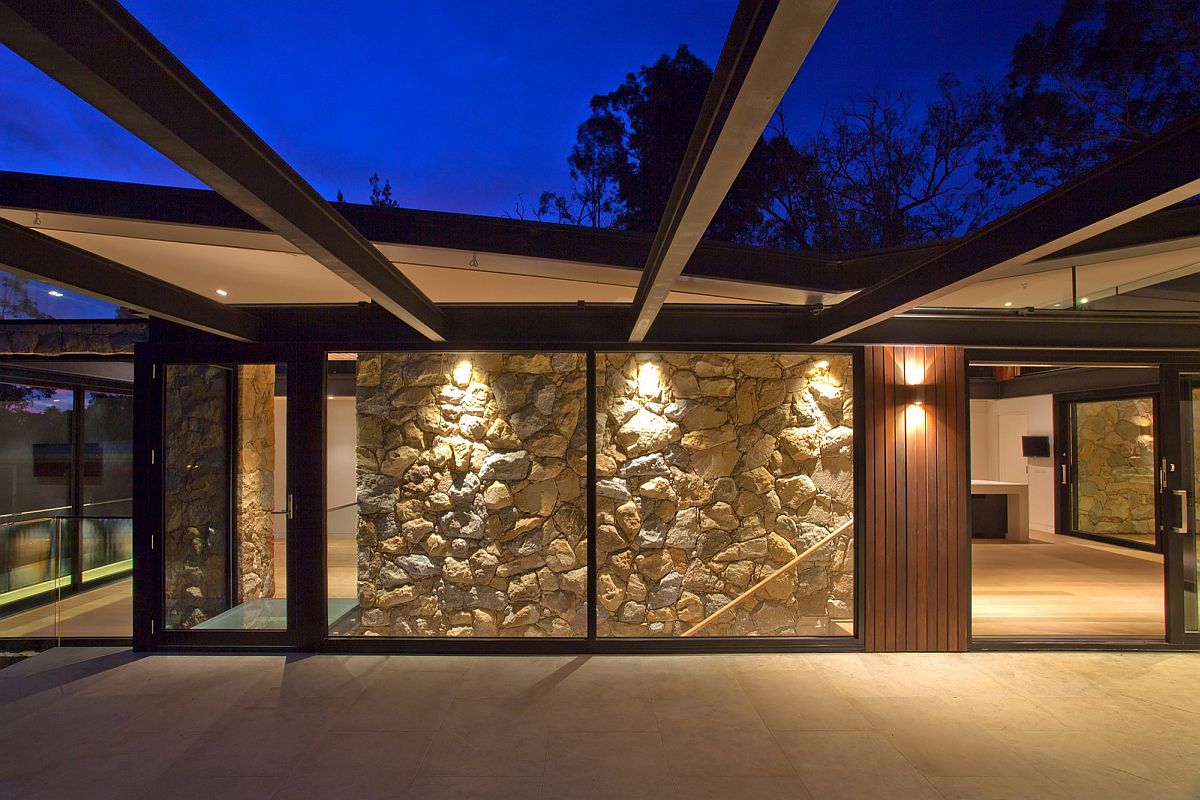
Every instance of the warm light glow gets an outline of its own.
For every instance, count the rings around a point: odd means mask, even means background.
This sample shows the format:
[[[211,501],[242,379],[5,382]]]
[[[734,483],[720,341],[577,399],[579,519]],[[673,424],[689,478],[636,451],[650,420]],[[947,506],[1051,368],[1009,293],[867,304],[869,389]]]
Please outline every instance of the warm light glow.
[[[1080,304],[1085,304],[1089,302],[1089,299],[1086,297],[1080,298]]]
[[[1004,303],[1005,308],[1006,307],[1010,307],[1014,304],[1010,301],[1008,301]]]
[[[336,399],[335,398],[335,396],[333,395],[327,395],[327,399],[330,400]]]
[[[924,427],[926,411],[922,403],[915,403],[906,405],[905,412],[906,432],[911,434]]]
[[[658,396],[662,390],[660,373],[656,364],[651,362],[639,364],[637,379],[638,392],[640,396],[649,398]]]
[[[215,290],[217,295],[224,297],[228,295],[228,292],[223,289],[219,288]]]
[[[470,383],[472,375],[472,365],[470,361],[464,360],[459,362],[452,373],[452,377],[456,385],[460,387],[466,387]]]
[[[925,373],[925,364],[914,359],[906,359],[903,367],[905,383],[910,386],[916,386],[924,383]]]

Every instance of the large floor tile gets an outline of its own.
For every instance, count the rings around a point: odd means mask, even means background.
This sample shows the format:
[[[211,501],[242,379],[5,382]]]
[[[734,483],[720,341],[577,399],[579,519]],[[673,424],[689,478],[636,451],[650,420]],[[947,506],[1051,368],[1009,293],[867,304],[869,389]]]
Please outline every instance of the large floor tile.
[[[937,800],[940,796],[930,783],[878,732],[782,732],[776,734],[778,741],[814,800],[875,800],[894,797],[909,800]]]

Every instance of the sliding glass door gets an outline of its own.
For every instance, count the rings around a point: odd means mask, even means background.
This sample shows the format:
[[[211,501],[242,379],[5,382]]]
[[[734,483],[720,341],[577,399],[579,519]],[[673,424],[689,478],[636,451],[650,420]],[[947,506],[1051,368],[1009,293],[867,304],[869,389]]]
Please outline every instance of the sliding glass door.
[[[1162,501],[1163,533],[1167,572],[1168,640],[1174,643],[1200,644],[1200,561],[1197,539],[1200,516],[1200,430],[1200,366],[1186,369],[1164,368],[1163,383],[1164,407],[1172,410],[1164,416],[1164,444],[1161,465],[1163,485]]]

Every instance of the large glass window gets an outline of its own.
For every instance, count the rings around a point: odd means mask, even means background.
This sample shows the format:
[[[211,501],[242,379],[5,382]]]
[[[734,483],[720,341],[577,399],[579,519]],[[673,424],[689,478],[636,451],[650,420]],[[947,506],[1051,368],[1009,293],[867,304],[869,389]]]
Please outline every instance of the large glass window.
[[[597,356],[597,514],[598,634],[623,637],[724,636],[853,636],[854,611],[853,496],[853,428],[851,358],[843,355],[791,354],[645,354],[611,353]]]
[[[1071,526],[1073,531],[1153,546],[1156,540],[1155,487],[1154,399],[1144,396],[1070,403],[1070,419],[1074,469],[1071,490]]]
[[[164,498],[165,512],[164,567],[165,571],[164,624],[168,629],[286,629],[286,509],[279,507],[286,493],[285,423],[286,381],[283,369],[274,364],[228,365],[167,365],[165,372],[165,415]]]
[[[331,632],[339,635],[522,637],[582,637],[587,631],[585,356],[578,353],[360,353],[332,357],[329,381],[329,583]],[[346,510],[353,496],[356,530],[352,539]]]

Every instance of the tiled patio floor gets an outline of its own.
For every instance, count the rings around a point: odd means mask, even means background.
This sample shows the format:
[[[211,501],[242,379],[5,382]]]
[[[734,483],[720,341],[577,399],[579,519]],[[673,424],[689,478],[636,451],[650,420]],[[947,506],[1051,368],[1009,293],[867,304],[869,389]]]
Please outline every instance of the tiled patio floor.
[[[1200,798],[1200,654],[1037,653],[945,655],[662,656],[632,657],[134,656],[122,650],[59,649],[0,671],[0,796],[7,798],[209,798],[266,800],[300,798],[622,798],[888,799],[893,798],[1156,798]]]

